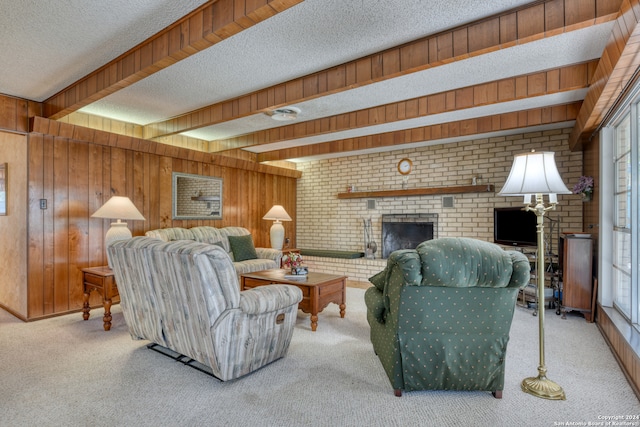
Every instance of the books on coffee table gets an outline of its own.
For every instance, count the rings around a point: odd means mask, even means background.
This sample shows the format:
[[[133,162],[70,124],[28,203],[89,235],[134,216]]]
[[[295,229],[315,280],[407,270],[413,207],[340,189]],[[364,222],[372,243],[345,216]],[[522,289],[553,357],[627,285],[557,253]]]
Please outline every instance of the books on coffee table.
[[[285,274],[284,277],[285,279],[290,280],[305,280],[307,277],[307,275],[293,274]]]

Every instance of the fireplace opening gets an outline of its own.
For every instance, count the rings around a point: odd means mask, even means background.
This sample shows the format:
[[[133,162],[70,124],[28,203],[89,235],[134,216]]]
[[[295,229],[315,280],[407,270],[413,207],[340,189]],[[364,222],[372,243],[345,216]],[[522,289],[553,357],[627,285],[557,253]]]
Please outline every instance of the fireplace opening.
[[[393,252],[400,249],[415,249],[418,245],[424,241],[437,238],[437,214],[393,214],[382,216],[382,257],[386,259]]]

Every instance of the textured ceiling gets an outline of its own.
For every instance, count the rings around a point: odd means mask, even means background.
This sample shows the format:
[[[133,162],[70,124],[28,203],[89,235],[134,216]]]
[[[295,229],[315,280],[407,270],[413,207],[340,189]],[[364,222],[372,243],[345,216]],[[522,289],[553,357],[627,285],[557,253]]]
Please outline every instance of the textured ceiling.
[[[524,0],[414,0],[392,1],[366,0],[305,0],[300,3],[199,52],[84,107],[81,112],[143,125],[165,120],[217,103],[313,73],[425,37],[526,5],[541,3]],[[0,23],[4,31],[0,52],[5,61],[0,70],[0,93],[42,102],[122,54],[203,4],[203,0],[107,1],[68,0],[58,2],[0,1]],[[302,110],[298,122],[312,120],[515,76],[599,59],[612,31],[612,20],[603,20],[597,25],[589,25],[449,63],[366,85],[301,101],[293,105]],[[579,101],[584,98],[587,88],[577,88],[563,92],[490,104],[456,111],[337,132],[298,137],[267,144],[244,147],[248,151],[258,153],[452,121]],[[273,120],[264,113],[235,117],[213,125],[187,131],[185,135],[209,141],[223,139],[290,124]],[[569,122],[549,124],[549,128],[574,124]],[[378,148],[386,151],[404,146]],[[323,156],[354,154],[343,152]]]
[[[0,69],[0,93],[16,96],[37,101],[42,101],[133,47],[204,3],[204,0],[118,0],[101,1],[95,0],[74,0],[52,1],[30,0],[2,0],[0,4],[0,22],[2,29],[2,42],[0,46],[0,53],[4,63]]]

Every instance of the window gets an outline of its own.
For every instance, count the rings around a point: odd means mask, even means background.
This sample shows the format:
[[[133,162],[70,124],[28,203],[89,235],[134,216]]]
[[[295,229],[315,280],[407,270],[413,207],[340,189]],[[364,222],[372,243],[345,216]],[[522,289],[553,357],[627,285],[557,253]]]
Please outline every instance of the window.
[[[640,170],[638,162],[638,153],[640,149],[640,85],[614,115],[614,119],[608,125],[607,130],[603,131],[601,143],[612,147],[603,151],[601,146],[601,153],[607,153],[601,164],[602,197],[600,209],[611,217],[606,219],[601,217],[601,248],[603,259],[601,282],[605,288],[603,295],[603,305],[612,306],[638,329],[640,308],[638,304],[640,289],[640,282],[638,274],[638,250],[640,239],[640,233],[638,225],[638,198]],[[605,248],[611,248],[611,258],[606,257]]]
[[[631,166],[631,114],[627,113],[615,128],[614,133],[615,137],[614,152],[614,187],[613,191],[614,197],[613,242],[613,296],[614,304],[628,319],[632,319],[631,306],[631,214],[630,208],[631,184],[630,179],[632,175]]]

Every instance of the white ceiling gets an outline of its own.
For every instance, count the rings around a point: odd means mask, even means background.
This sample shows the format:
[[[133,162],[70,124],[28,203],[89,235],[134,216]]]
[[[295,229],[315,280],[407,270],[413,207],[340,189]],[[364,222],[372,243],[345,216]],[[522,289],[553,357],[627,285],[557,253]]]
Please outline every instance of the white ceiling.
[[[332,67],[392,47],[533,2],[526,0],[391,0],[307,0],[144,79],[82,108],[82,112],[144,125],[173,117],[219,102]],[[205,2],[201,0],[109,0],[67,0],[63,1],[5,0],[0,3],[0,22],[3,32],[0,54],[4,60],[0,72],[0,93],[38,101],[43,101],[132,48]],[[522,44],[353,89],[305,101],[294,105],[302,110],[298,121],[317,119],[453,89],[599,58],[611,33],[612,22],[604,23]],[[583,100],[587,89],[572,91],[474,108],[353,130],[244,148],[255,153],[438,123]],[[208,140],[228,138],[291,123],[274,121],[265,114],[255,114],[187,132],[188,136]]]

